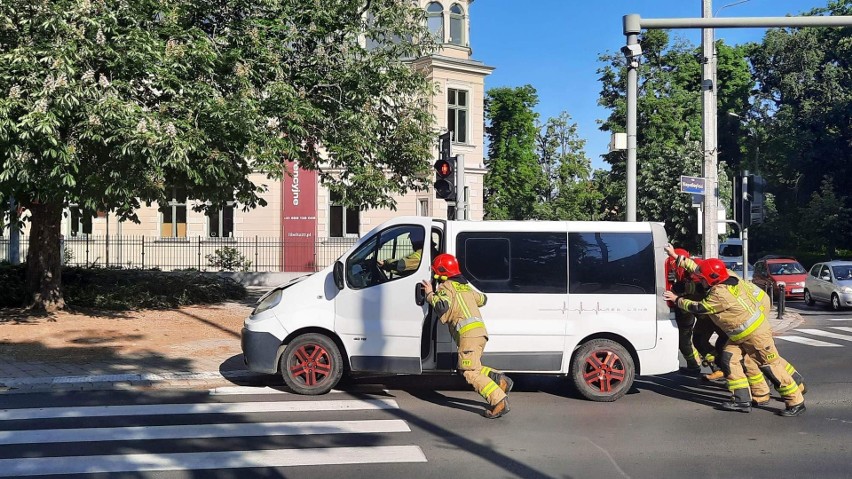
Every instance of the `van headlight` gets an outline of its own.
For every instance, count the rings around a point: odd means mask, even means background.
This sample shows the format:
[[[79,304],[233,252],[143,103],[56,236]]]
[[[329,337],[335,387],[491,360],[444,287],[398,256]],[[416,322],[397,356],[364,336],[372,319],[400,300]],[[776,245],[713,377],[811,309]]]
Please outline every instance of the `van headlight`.
[[[252,313],[252,315],[258,314],[273,308],[279,304],[281,300],[283,293],[282,289],[276,289],[271,292],[263,297],[259,302]]]

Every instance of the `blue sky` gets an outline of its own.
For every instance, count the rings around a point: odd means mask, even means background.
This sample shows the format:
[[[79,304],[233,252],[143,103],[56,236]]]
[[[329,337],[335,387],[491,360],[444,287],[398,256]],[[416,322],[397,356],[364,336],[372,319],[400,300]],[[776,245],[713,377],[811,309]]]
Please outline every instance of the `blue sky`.
[[[470,9],[470,41],[474,58],[496,68],[486,80],[486,89],[504,86],[512,87],[530,84],[538,90],[540,122],[567,110],[577,124],[580,137],[587,140],[586,151],[595,168],[609,167],[601,159],[609,144],[609,134],[598,130],[597,121],[608,117],[608,111],[596,105],[600,90],[597,71],[601,64],[597,57],[604,52],[617,52],[625,43],[622,27],[622,17],[635,12],[644,18],[666,18],[701,17],[702,0],[475,0]],[[829,0],[751,0],[741,3],[737,0],[714,0],[712,5],[715,17],[747,17],[796,15],[827,4]],[[761,40],[765,29],[716,29],[716,38],[734,44]],[[700,42],[700,30],[676,30],[673,34],[687,39],[697,46]]]

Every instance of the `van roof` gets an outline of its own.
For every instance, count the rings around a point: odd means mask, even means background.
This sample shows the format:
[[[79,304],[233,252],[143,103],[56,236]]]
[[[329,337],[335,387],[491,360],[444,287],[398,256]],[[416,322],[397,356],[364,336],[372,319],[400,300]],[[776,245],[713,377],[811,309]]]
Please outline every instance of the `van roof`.
[[[591,232],[651,232],[651,222],[627,222],[605,221],[547,221],[529,220],[525,221],[507,220],[487,220],[485,221],[446,221],[456,227],[461,226],[468,230],[485,231],[497,229],[513,231],[571,231],[582,232],[586,231]]]

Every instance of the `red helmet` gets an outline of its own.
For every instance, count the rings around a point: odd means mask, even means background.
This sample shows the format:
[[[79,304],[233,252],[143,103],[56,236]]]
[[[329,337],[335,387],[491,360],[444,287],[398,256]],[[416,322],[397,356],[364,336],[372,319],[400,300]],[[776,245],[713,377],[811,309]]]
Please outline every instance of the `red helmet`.
[[[711,258],[703,261],[699,268],[699,272],[702,278],[711,286],[718,284],[728,279],[729,275],[726,267],[723,261],[722,261],[717,258]]]
[[[686,276],[685,270],[681,267],[677,267],[676,262],[677,258],[668,257],[665,271],[674,271],[677,280],[682,281]],[[688,250],[677,248],[673,251],[679,256],[690,257]]]
[[[444,253],[439,255],[434,258],[431,268],[437,278],[441,279],[445,279],[456,276],[461,274],[457,260],[453,255]]]

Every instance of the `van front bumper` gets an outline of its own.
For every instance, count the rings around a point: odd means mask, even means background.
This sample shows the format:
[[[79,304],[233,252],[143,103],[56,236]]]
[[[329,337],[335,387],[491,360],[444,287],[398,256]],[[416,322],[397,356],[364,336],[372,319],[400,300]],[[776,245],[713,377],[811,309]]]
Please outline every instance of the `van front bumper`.
[[[243,353],[244,361],[250,371],[271,374],[276,374],[278,371],[278,351],[281,345],[281,340],[269,332],[257,331],[252,331],[244,327],[241,329],[241,348]]]

